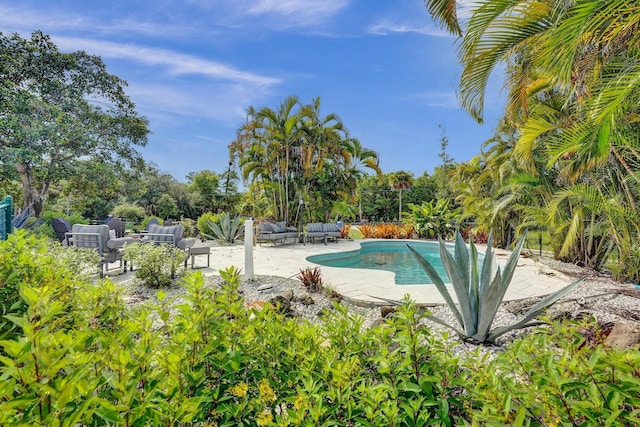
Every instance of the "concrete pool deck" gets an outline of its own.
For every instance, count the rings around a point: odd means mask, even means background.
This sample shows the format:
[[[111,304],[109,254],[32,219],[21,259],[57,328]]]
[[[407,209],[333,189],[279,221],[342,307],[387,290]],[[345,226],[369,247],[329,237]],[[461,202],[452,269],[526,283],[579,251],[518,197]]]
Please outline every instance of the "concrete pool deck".
[[[437,304],[445,303],[434,285],[395,285],[394,280],[395,273],[381,270],[371,270],[320,266],[323,282],[351,301],[367,304],[383,304],[377,297],[398,300],[408,294],[415,302],[423,304]],[[357,250],[365,240],[340,240],[336,243],[330,241],[326,246],[322,243],[290,244],[274,247],[269,244],[253,246],[254,276],[276,276],[294,279],[301,269],[319,266],[305,260],[308,256],[327,253]],[[570,283],[574,280],[535,261],[531,258],[520,256],[513,278],[506,294],[505,300],[513,300],[550,294]],[[200,270],[207,276],[219,275],[218,270],[233,266],[245,271],[245,247],[242,243],[235,245],[211,245],[211,265]],[[499,264],[504,265],[510,253],[496,248],[495,253]],[[206,265],[206,257],[196,257],[196,267]],[[487,246],[477,245],[479,251],[485,252]]]

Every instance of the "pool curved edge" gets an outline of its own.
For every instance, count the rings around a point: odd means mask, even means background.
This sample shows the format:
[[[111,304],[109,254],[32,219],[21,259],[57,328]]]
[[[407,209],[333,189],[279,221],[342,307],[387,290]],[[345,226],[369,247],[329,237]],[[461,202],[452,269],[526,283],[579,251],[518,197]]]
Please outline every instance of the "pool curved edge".
[[[407,295],[411,300],[422,304],[426,303],[433,304],[445,304],[444,300],[433,284],[401,286],[395,284],[395,273],[383,270],[366,270],[354,268],[332,267],[321,266],[306,260],[309,255],[327,253],[327,246],[315,248],[305,251],[303,266],[312,268],[320,267],[324,284],[330,288],[335,290],[347,300],[365,306],[377,306],[388,305],[387,300],[400,301]],[[360,250],[362,243],[381,240],[379,239],[360,239],[356,240],[341,241],[333,248],[329,245],[329,252]],[[453,293],[452,285],[447,285],[451,293]],[[419,240],[405,240],[409,242]]]
[[[394,286],[405,286],[409,287],[418,286],[427,286],[434,287],[433,283],[427,278],[425,282],[397,283],[397,273],[393,270],[382,267],[378,268],[358,267],[330,265],[324,263],[334,263],[349,262],[355,258],[359,258],[363,254],[374,252],[374,248],[378,247],[393,251],[394,247],[397,250],[400,246],[413,243],[421,246],[425,249],[431,250],[435,253],[439,253],[439,245],[437,241],[430,241],[411,239],[367,239],[360,241],[357,249],[351,249],[337,252],[335,251],[307,256],[304,260],[324,269],[335,269],[339,271],[352,270],[357,274],[374,274],[377,278],[382,275],[391,274],[391,281]],[[441,272],[442,279],[445,284],[449,284],[449,280],[447,276]],[[428,276],[419,267],[417,264],[412,268],[420,270],[421,275]],[[453,248],[453,246],[447,244],[447,247]],[[440,261],[439,254],[436,259]]]

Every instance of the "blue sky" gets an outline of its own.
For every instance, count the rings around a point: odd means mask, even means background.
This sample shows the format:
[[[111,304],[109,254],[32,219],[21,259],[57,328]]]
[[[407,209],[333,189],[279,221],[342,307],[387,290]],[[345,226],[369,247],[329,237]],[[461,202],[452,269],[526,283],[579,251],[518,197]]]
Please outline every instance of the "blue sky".
[[[82,50],[102,57],[110,72],[128,81],[128,92],[139,112],[150,120],[149,144],[141,150],[145,159],[184,183],[187,173],[208,169],[222,174],[228,163],[228,144],[234,139],[248,106],[277,108],[288,95],[298,95],[303,103],[320,96],[322,114],[337,113],[350,131],[365,147],[378,151],[384,173],[405,170],[419,175],[439,164],[441,125],[446,129],[449,154],[460,163],[479,153],[481,143],[491,136],[504,103],[499,78],[491,78],[487,94],[485,125],[478,125],[457,105],[456,90],[461,68],[456,57],[456,39],[448,35],[432,21],[421,0],[130,0],[126,1],[63,0],[0,0],[0,32],[17,32],[27,38],[34,29],[49,34],[62,51]]]

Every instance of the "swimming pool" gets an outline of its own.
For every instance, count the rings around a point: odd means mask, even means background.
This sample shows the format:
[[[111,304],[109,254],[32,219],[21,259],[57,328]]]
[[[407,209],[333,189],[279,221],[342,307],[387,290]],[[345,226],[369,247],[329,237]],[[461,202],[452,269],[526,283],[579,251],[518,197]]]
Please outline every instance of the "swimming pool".
[[[370,242],[362,242],[360,250],[309,256],[306,260],[323,266],[334,267],[369,269],[387,270],[395,273],[395,284],[400,285],[425,284],[432,284],[433,282],[419,265],[407,247],[408,243],[431,263],[445,283],[450,282],[440,260],[438,243],[434,242],[402,241],[372,241]]]

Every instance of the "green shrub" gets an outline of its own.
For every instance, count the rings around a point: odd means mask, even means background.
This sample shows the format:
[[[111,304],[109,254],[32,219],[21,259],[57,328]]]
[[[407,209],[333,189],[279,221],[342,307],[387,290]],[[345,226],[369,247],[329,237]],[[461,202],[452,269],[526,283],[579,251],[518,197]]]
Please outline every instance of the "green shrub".
[[[592,319],[582,323],[564,324],[554,323],[551,328],[540,329],[524,336],[514,342],[504,351],[491,360],[484,358],[469,359],[465,377],[474,419],[477,425],[588,426],[637,426],[640,412],[640,352],[633,350],[622,351],[595,345],[587,340],[585,331],[597,332],[598,326]]]
[[[209,235],[213,235],[214,233],[209,224],[210,223],[218,223],[218,215],[208,212],[201,215],[197,220],[197,227],[199,232],[201,236]]]
[[[180,264],[184,262],[186,255],[184,251],[169,244],[159,244],[135,242],[124,246],[123,250],[125,259],[131,262],[132,268],[135,266],[135,278],[148,287],[156,288],[169,286],[175,277],[175,274]]]
[[[410,224],[414,225],[419,237],[431,239],[439,238],[446,239],[453,237],[455,230],[455,224],[460,215],[458,210],[449,209],[449,199],[441,199],[434,203],[432,201],[424,202],[420,205],[409,203],[408,206],[412,212],[407,216]]]
[[[76,282],[87,278],[78,274],[88,267],[92,268],[94,274],[97,261],[95,253],[64,251],[60,245],[47,239],[39,238],[34,235],[23,230],[16,230],[4,241],[0,241],[0,301],[3,317],[0,321],[0,339],[13,337],[16,333],[15,325],[7,321],[7,316],[21,316],[27,311],[23,286],[32,287],[34,293],[38,293],[41,288],[52,288],[51,294],[57,298],[63,304],[67,304],[73,296],[74,286],[71,276]]]
[[[605,349],[585,339],[584,331],[592,327],[589,323],[536,330],[489,357],[483,352],[460,359],[449,341],[433,334],[424,324],[425,313],[407,300],[392,316],[374,328],[363,328],[363,319],[339,305],[324,313],[322,325],[286,318],[268,305],[259,310],[246,308],[238,291],[239,271],[233,268],[219,271],[224,284],[215,286],[205,281],[201,272],[186,274],[178,300],[170,300],[162,290],[145,303],[128,310],[120,290],[108,279],[96,285],[76,276],[52,255],[48,255],[45,242],[19,231],[0,244],[0,291],[14,287],[13,299],[22,307],[4,318],[13,325],[13,333],[0,341],[0,425],[172,426],[185,425],[367,425],[371,426],[542,425],[636,425],[640,404],[637,391],[640,384],[640,355],[637,350],[621,351]]]
[[[139,206],[131,204],[122,204],[114,207],[111,213],[112,216],[120,218],[124,218],[128,221],[134,222],[140,222],[145,216],[145,212],[143,208]]]
[[[31,229],[32,232],[38,236],[47,237],[54,240],[58,239],[51,225],[51,218],[64,218],[68,220],[71,225],[78,223],[81,224],[86,224],[87,220],[79,213],[74,213],[70,215],[67,215],[57,211],[47,210],[41,214],[40,219],[41,224]]]
[[[180,220],[180,225],[181,223],[184,227],[184,232],[183,237],[196,237],[198,234],[197,224],[195,220],[188,218],[184,218]]]

